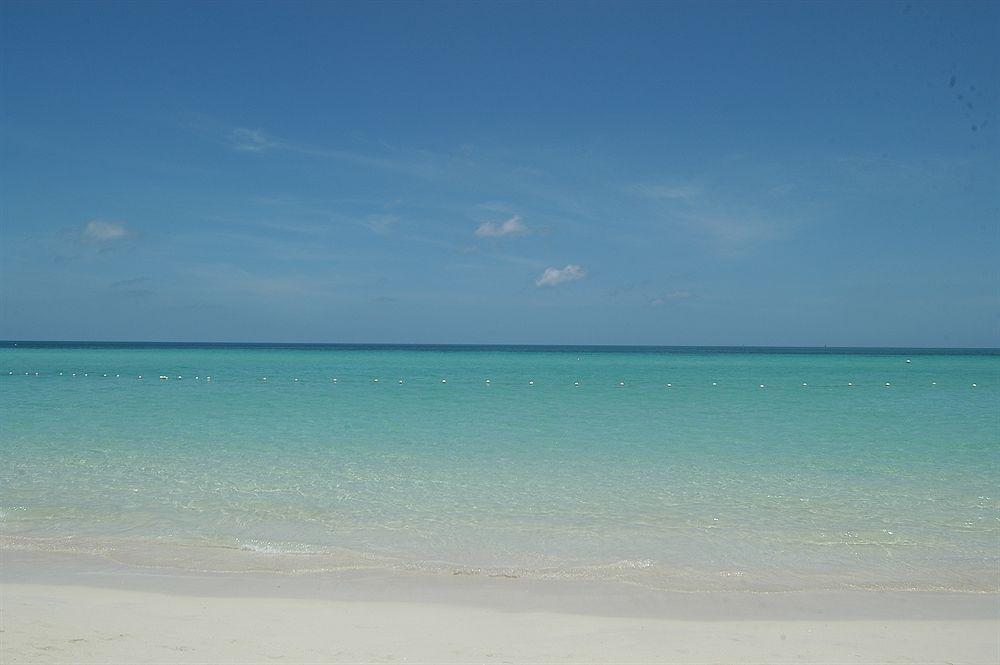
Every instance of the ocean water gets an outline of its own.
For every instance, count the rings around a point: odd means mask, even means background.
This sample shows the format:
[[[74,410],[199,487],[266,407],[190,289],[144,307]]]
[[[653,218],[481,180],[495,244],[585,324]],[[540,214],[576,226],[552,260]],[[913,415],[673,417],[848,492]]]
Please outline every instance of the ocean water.
[[[348,568],[417,569],[433,573],[617,580],[663,590],[911,589],[998,590],[1000,575],[1000,353],[981,352],[506,347],[50,345],[5,342],[0,348],[0,543],[6,549],[95,552],[139,567],[302,572]]]

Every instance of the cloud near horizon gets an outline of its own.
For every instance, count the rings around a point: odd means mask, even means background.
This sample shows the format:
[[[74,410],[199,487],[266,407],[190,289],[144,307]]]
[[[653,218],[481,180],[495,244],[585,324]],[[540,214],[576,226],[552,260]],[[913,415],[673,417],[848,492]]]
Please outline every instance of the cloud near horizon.
[[[523,222],[519,214],[514,216],[500,223],[494,222],[483,222],[475,231],[476,237],[497,237],[527,235],[531,231]]]
[[[536,286],[555,286],[564,283],[581,280],[585,277],[587,273],[580,265],[569,264],[561,269],[550,267],[545,270],[542,275],[535,280]]]

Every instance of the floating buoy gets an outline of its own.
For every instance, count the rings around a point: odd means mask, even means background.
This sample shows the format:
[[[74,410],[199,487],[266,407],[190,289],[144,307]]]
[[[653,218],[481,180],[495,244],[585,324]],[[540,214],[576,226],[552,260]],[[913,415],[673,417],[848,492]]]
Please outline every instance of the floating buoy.
[[[718,385],[717,382],[713,382],[712,384],[713,386],[717,386]]]
[[[978,384],[974,383],[972,384],[971,385],[972,388],[976,388]]]
[[[164,375],[159,375],[159,379],[162,380],[168,380],[168,377]]]
[[[107,377],[107,376],[106,372],[104,375],[103,373],[103,377]]]
[[[441,379],[441,383],[444,384],[448,383],[447,382],[447,380],[445,379]]]
[[[491,381],[488,377],[486,380],[485,378],[485,383],[488,384],[492,383],[491,382]]]
[[[852,387],[855,385],[851,382],[850,381],[847,385],[850,387]]]
[[[624,381],[620,381],[619,384],[620,387],[624,387],[625,385]]]
[[[905,363],[910,364],[912,361],[910,359],[906,359]]]
[[[666,387],[671,388],[672,388],[672,384],[667,382]]]
[[[142,380],[143,379],[142,375],[138,375],[137,378],[138,380]]]
[[[377,378],[373,378],[373,383],[378,383],[379,381],[380,380],[376,377]]]
[[[331,378],[331,382],[333,383],[337,383],[338,381],[338,379],[334,377],[335,378]]]
[[[62,376],[63,374],[63,372],[59,372],[59,376]]]
[[[293,381],[295,382],[299,382],[299,378],[294,378]]]
[[[120,378],[120,374],[116,374],[115,376],[116,378]]]
[[[802,385],[803,387],[807,387],[808,385],[807,383],[803,382]]]
[[[206,379],[207,381],[211,381],[212,379],[212,377],[211,376],[207,376]]]
[[[892,385],[888,382],[886,382],[885,385],[885,387],[889,387]]]
[[[262,382],[266,382],[268,380],[267,377],[262,377],[261,380]]]
[[[574,386],[577,387],[581,384],[578,382],[574,382]]]
[[[936,385],[936,382],[931,382],[931,385],[934,386]]]
[[[403,379],[399,379],[398,382],[399,384],[403,384],[404,382],[404,380]]]
[[[765,386],[764,384],[760,384],[759,387],[760,388],[764,388]]]
[[[534,381],[533,380],[529,380],[528,383],[528,385],[532,385],[532,386],[534,385]]]

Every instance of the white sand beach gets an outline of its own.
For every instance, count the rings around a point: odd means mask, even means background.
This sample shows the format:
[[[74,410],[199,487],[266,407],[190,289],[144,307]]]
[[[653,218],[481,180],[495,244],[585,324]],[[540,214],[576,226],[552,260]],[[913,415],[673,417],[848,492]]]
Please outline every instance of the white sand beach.
[[[225,575],[126,570],[84,559],[4,552],[0,660],[5,663],[803,663],[996,663],[1000,657],[999,595],[985,594],[858,592],[791,594],[670,594],[609,586],[455,576],[366,573],[294,576],[262,574]]]

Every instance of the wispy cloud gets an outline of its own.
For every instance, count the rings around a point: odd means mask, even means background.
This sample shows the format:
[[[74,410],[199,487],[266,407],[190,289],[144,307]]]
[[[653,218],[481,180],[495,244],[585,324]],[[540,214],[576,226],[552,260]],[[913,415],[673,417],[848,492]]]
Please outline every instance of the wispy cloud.
[[[332,159],[378,169],[403,173],[424,178],[431,178],[438,174],[441,167],[436,162],[436,156],[426,151],[404,157],[400,156],[382,157],[346,150],[329,148],[292,141],[271,135],[262,130],[238,127],[230,130],[227,136],[227,142],[234,149],[242,152],[259,153],[270,151],[281,151],[319,158]]]
[[[568,264],[562,269],[551,267],[547,268],[535,281],[536,286],[543,287],[550,287],[569,282],[581,280],[585,277],[587,273],[581,266],[573,264]]]
[[[377,234],[383,235],[387,234],[390,230],[400,222],[400,217],[390,214],[373,214],[366,217],[362,220],[363,225],[367,227]]]
[[[91,220],[84,227],[81,233],[81,237],[88,242],[102,244],[110,243],[128,238],[133,236],[134,232],[127,228],[124,224],[99,220]]]
[[[116,295],[123,297],[139,299],[148,298],[154,295],[154,291],[148,287],[149,278],[140,276],[116,281],[109,284],[109,290]]]
[[[146,277],[141,276],[115,281],[108,286],[113,289],[130,288],[144,284],[150,280]]]
[[[253,130],[245,128],[236,128],[231,132],[230,139],[232,147],[237,150],[251,152],[259,152],[270,148],[279,147],[276,143],[259,130]]]
[[[300,274],[280,274],[272,275],[256,273],[231,264],[209,264],[190,268],[186,272],[198,282],[202,291],[206,293],[238,294],[272,298],[281,297],[315,296],[320,297],[329,295],[333,287],[332,281],[323,277]]]
[[[525,225],[519,215],[514,216],[502,222],[483,222],[475,231],[476,237],[493,237],[516,236],[525,235],[530,233],[530,229]]]
[[[765,241],[780,237],[784,232],[787,225],[784,221],[752,214],[736,215],[708,213],[688,216],[684,218],[689,226],[709,236],[721,251],[730,254],[739,254]]]
[[[692,297],[691,292],[686,290],[674,290],[662,294],[650,300],[649,305],[655,307],[665,305],[669,303],[688,299]]]
[[[640,183],[628,187],[629,190],[644,197],[656,200],[672,200],[689,202],[701,196],[705,190],[701,187],[691,184],[663,183]]]

